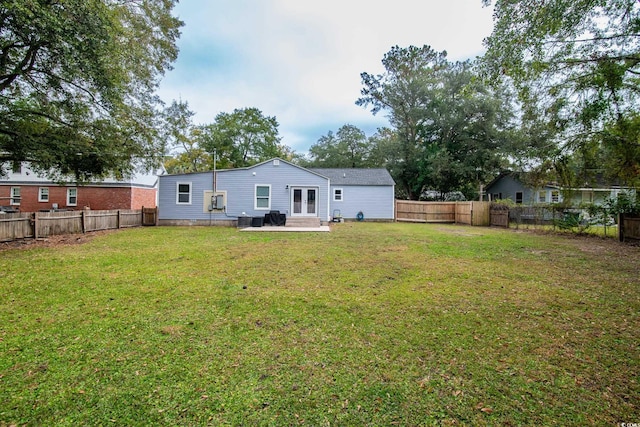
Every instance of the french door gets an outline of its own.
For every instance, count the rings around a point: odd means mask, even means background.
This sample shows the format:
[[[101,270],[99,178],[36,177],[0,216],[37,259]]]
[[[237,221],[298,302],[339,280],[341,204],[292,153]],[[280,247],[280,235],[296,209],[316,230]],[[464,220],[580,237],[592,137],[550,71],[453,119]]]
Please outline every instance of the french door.
[[[317,216],[317,202],[318,188],[292,187],[291,199],[292,207],[291,211],[293,216]]]

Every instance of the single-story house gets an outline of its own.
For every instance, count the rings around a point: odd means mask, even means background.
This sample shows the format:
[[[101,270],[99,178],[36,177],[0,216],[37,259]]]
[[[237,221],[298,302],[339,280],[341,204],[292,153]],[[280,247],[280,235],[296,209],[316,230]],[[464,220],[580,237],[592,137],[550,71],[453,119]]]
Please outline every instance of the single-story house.
[[[289,218],[317,218],[322,224],[331,221],[335,215],[345,219],[394,220],[394,182],[386,169],[307,169],[279,158],[275,158],[249,167],[203,172],[160,176],[159,189],[159,225],[235,225],[241,217],[263,217],[272,211],[277,211]]]
[[[546,183],[536,188],[524,183],[522,178],[526,173],[503,172],[485,187],[485,191],[490,201],[509,199],[517,204],[530,205],[569,202],[570,205],[577,207],[583,204],[601,204],[608,198],[615,198],[622,191],[628,190],[624,187],[611,185],[606,185],[599,180],[592,183],[585,183],[583,187],[571,188],[565,188],[553,183]]]
[[[81,185],[57,183],[31,170],[27,162],[13,164],[7,175],[0,178],[0,205],[24,212],[33,212],[56,209],[83,209],[88,208],[96,210],[137,209],[144,207],[157,207],[158,176],[164,173],[164,169],[160,170],[135,173],[131,178],[120,180],[110,178]]]

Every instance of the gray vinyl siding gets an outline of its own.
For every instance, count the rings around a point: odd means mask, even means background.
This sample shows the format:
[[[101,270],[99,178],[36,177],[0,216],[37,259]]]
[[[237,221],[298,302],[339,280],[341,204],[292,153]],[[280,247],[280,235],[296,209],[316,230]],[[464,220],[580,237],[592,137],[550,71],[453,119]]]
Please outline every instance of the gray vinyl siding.
[[[317,188],[318,217],[323,221],[329,221],[329,186],[327,178],[284,161],[275,162],[272,160],[247,168],[223,170],[216,173],[216,192],[226,192],[226,210],[209,212],[204,209],[204,193],[213,189],[213,172],[160,176],[159,193],[159,220],[230,220],[242,215],[253,216],[263,216],[271,210],[278,210],[290,217],[290,191],[293,186]],[[255,185],[270,185],[270,209],[255,209]],[[177,182],[190,182],[192,186],[192,200],[190,205],[181,205],[177,203]]]
[[[491,187],[486,189],[487,193],[491,194],[492,200],[494,200],[493,194],[501,194],[501,199],[510,199],[515,202],[516,200],[516,192],[523,192],[523,204],[531,204],[534,200],[534,193],[531,188],[526,187],[519,181],[509,176],[504,176],[493,184]]]
[[[209,213],[203,213],[203,205],[204,191],[212,189],[212,172],[206,172],[202,173],[173,175],[164,175],[160,177],[158,195],[159,219],[164,220],[191,219],[209,219]],[[191,204],[177,204],[177,183],[191,183]]]
[[[269,161],[252,168],[228,170],[218,173],[218,179],[217,190],[227,190],[228,198],[227,211],[230,216],[238,217],[244,213],[249,216],[262,216],[270,210],[277,210],[291,217],[290,194],[291,188],[295,186],[306,187],[313,187],[318,189],[318,217],[323,221],[328,221],[328,179],[313,173],[305,169],[280,161],[278,166],[274,166],[273,161]],[[270,209],[255,209],[255,185],[271,185],[270,202]]]
[[[331,185],[331,215],[333,215],[333,210],[339,209],[342,217],[346,219],[355,219],[358,213],[362,212],[364,216],[364,220],[370,219],[385,220],[394,220],[394,186],[363,186]],[[341,188],[343,193],[343,201],[333,201],[333,192],[334,188]]]

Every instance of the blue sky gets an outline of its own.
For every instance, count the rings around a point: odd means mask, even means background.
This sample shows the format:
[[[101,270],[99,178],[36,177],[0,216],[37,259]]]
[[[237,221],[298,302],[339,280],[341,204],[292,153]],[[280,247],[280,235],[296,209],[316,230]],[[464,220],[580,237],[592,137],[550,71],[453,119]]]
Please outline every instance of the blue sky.
[[[173,12],[185,23],[178,44],[181,51],[172,71],[167,72],[160,85],[159,96],[167,103],[179,99],[188,102],[196,124],[212,123],[218,113],[246,107],[257,107],[267,116],[275,116],[279,123],[279,132],[283,143],[302,154],[322,136],[348,123],[359,127],[369,136],[388,123],[383,112],[375,116],[366,109],[355,105],[362,87],[359,73],[382,73],[382,56],[393,46],[429,45],[437,51],[446,50],[450,60],[462,60],[475,57],[485,52],[481,41],[490,34],[492,27],[492,8],[482,8],[482,0],[322,0],[181,0]]]

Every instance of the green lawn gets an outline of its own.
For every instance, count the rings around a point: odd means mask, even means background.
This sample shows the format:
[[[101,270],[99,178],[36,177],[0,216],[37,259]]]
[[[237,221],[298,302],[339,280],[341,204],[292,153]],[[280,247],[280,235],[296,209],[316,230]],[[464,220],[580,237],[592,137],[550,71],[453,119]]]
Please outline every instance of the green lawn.
[[[0,260],[0,425],[398,425],[615,425],[622,422],[640,422],[640,248],[624,246],[611,240],[445,225],[349,223],[336,225],[331,233],[244,233],[231,228],[141,228],[95,236],[86,244],[1,251]]]

